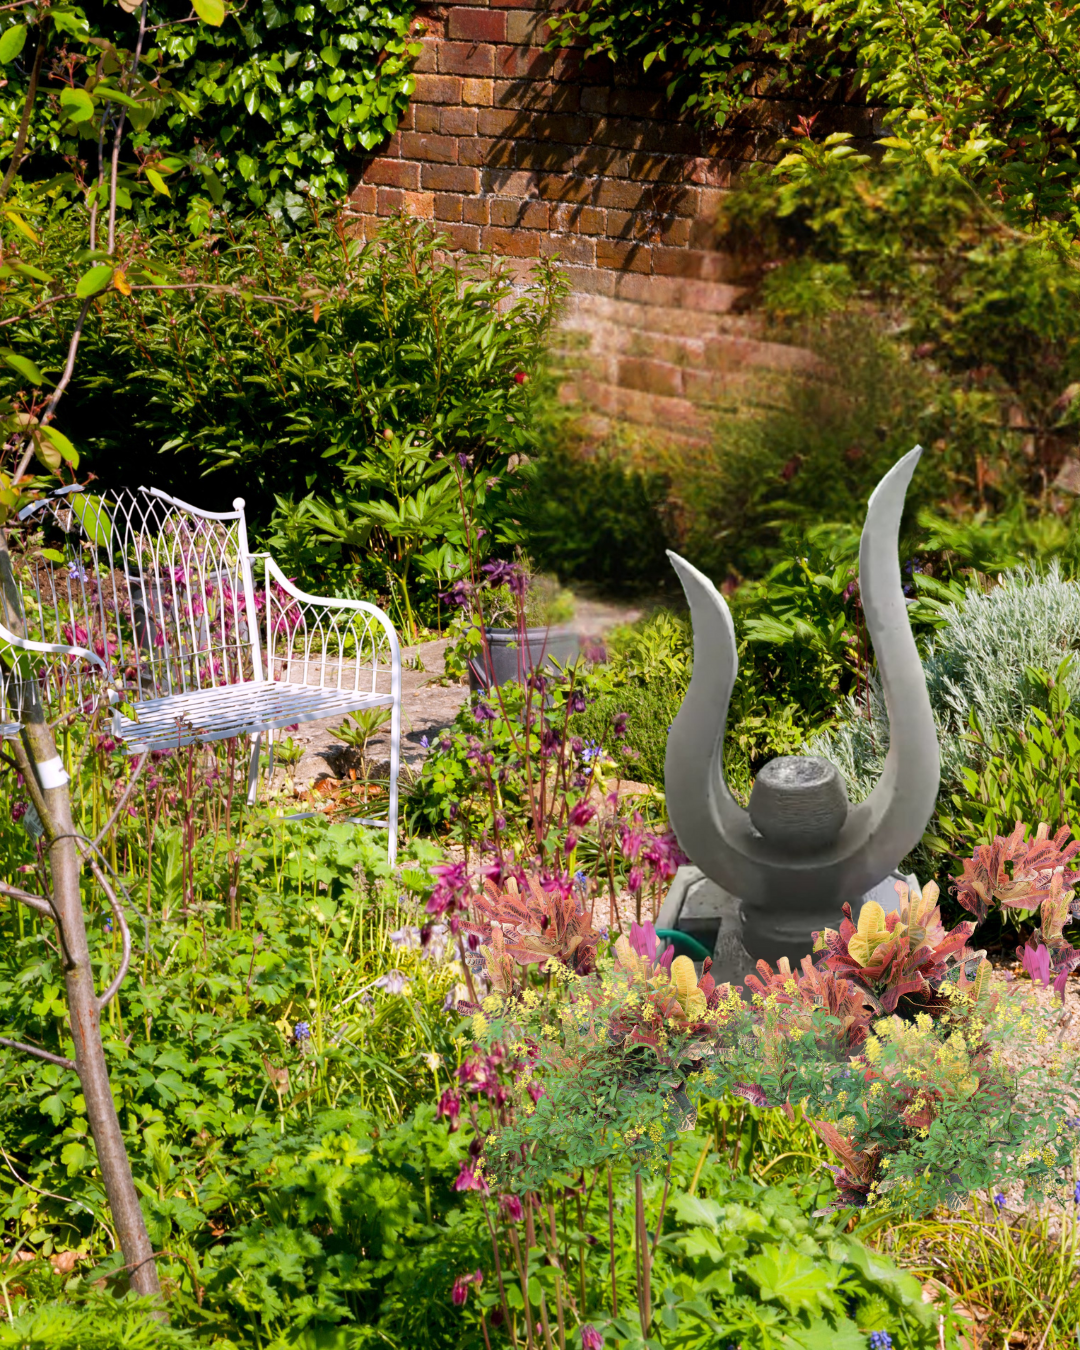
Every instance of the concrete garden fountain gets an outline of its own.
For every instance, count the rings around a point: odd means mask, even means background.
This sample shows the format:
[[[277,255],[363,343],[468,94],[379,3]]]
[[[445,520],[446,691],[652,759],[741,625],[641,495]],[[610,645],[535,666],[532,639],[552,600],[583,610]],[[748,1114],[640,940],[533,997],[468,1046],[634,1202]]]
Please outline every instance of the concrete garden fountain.
[[[876,899],[887,912],[897,907],[895,868],[921,837],[934,808],[939,784],[939,749],[922,667],[908,619],[898,560],[899,527],[907,488],[922,452],[917,446],[890,470],[870,497],[860,545],[860,590],[865,619],[875,652],[890,725],[890,744],[881,778],[865,802],[851,804],[837,767],[824,759],[803,755],[778,757],[764,766],[755,780],[747,809],[736,802],[725,781],[722,758],[727,712],[738,669],[735,632],[728,606],[711,581],[682,558],[669,553],[689,602],[694,632],[694,663],[691,684],[668,736],[665,773],[668,814],[681,846],[694,865],[680,869],[659,915],[656,928],[680,930],[713,950],[715,978],[738,983],[761,957],[773,964],[784,955],[795,965],[813,948],[813,931],[838,925],[842,903]]]

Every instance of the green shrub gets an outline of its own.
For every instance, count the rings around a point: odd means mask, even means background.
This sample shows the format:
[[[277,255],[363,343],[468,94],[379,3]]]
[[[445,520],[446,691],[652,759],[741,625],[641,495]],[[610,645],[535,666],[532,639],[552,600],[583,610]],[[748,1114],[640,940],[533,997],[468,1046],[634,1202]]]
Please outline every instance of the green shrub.
[[[1046,819],[1055,828],[1067,823],[1072,795],[1067,785],[1063,799],[1061,769],[1067,763],[1071,716],[1067,709],[1080,693],[1080,671],[1069,657],[1080,645],[1080,585],[1063,580],[1055,564],[1043,576],[1028,568],[1015,569],[986,591],[970,586],[963,601],[946,609],[943,624],[930,641],[923,663],[941,751],[942,779],[938,811],[914,865],[921,875],[935,875],[944,864],[933,853],[943,846],[958,857],[1010,827],[1017,818]],[[889,741],[884,705],[876,680],[870,681],[868,701],[848,699],[839,708],[836,727],[813,738],[808,749],[835,762],[847,780],[853,801],[864,800],[880,775]],[[1051,813],[1039,815],[1039,804]]]
[[[461,502],[476,516],[472,530],[500,518],[507,461],[530,446],[531,389],[562,288],[554,270],[544,267],[520,295],[508,274],[483,257],[447,266],[437,254],[438,240],[425,225],[398,219],[369,245],[341,236],[339,221],[328,220],[285,242],[267,221],[250,221],[192,243],[132,238],[124,247],[154,248],[160,267],[189,282],[208,285],[179,299],[169,291],[110,292],[88,322],[60,420],[73,434],[86,464],[109,486],[126,483],[156,486],[207,507],[243,495],[257,536],[289,571],[318,580],[331,569],[360,586],[388,593],[404,627],[412,627],[412,592],[429,616],[467,542]],[[8,337],[50,375],[64,366],[74,299],[13,324]],[[58,277],[77,276],[80,235],[63,217],[47,226],[40,249],[22,243],[23,262],[46,262]],[[245,290],[256,286],[276,301],[261,304]],[[18,297],[29,310],[38,282]]]
[[[649,592],[671,586],[672,574],[665,552],[670,534],[663,515],[669,486],[664,474],[627,468],[612,454],[584,455],[566,440],[547,445],[528,468],[525,487],[514,504],[522,542],[538,563],[566,580],[586,581],[611,594]]]

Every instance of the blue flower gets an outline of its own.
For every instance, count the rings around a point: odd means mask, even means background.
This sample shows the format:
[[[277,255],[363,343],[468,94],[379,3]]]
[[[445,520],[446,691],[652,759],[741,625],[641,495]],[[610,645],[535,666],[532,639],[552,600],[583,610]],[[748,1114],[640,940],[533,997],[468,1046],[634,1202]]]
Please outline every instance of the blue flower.
[[[425,734],[421,738],[420,743],[421,747],[427,749],[429,748],[429,739]]]
[[[1004,1207],[1006,1200],[1004,1193],[998,1192],[993,1197],[994,1206],[999,1210]]]
[[[295,1025],[294,1032],[294,1036],[298,1044],[302,1045],[306,1042],[310,1040],[310,1027],[308,1022],[304,1021],[300,1021]]]
[[[1077,1181],[1074,1190],[1074,1200],[1077,1205],[1080,1205],[1080,1181]]]
[[[890,1334],[884,1331],[876,1331],[871,1333],[869,1338],[871,1350],[892,1350],[892,1342]]]
[[[112,918],[108,915],[104,921],[104,931],[107,933],[111,933],[113,928]]]

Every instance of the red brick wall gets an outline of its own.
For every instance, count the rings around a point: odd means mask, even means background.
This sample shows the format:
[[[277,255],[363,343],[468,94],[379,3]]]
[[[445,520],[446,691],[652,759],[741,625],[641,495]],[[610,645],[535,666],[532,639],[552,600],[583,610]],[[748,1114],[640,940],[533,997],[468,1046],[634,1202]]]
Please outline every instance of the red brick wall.
[[[724,134],[695,128],[664,96],[663,77],[615,67],[605,57],[585,59],[579,48],[545,51],[547,0],[476,0],[422,7],[418,17],[426,26],[413,100],[397,132],[366,165],[352,199],[365,234],[374,235],[382,219],[400,210],[431,221],[459,251],[490,251],[518,261],[559,254],[575,292],[568,323],[593,337],[593,357],[578,386],[599,409],[616,417],[649,422],[698,436],[707,428],[710,407],[729,389],[732,368],[771,362],[776,349],[748,353],[746,320],[735,321],[726,336],[723,318],[737,296],[730,260],[716,248],[715,219],[724,190],[743,163],[766,155],[798,114],[819,111],[814,106],[761,100]],[[839,101],[825,111],[829,126],[867,137],[873,132],[871,112]],[[687,310],[682,334],[666,313],[659,333],[643,310]],[[695,366],[698,336],[711,338],[714,365]],[[742,346],[720,352],[728,335]]]

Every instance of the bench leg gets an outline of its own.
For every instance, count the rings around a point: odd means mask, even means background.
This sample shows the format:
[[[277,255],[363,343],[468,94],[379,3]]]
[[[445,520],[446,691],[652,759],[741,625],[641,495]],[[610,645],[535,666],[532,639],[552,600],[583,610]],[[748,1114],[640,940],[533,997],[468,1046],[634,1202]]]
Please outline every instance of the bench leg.
[[[388,833],[388,862],[392,867],[396,860],[397,844],[400,750],[400,726],[401,712],[400,699],[393,704],[391,728]]]
[[[261,746],[261,733],[257,733],[252,737],[253,745],[252,752],[249,764],[247,801],[249,806],[253,806],[256,800],[260,744]]]

